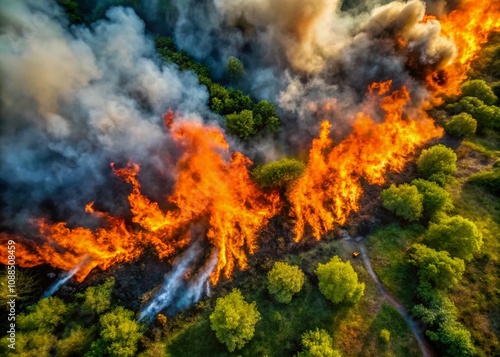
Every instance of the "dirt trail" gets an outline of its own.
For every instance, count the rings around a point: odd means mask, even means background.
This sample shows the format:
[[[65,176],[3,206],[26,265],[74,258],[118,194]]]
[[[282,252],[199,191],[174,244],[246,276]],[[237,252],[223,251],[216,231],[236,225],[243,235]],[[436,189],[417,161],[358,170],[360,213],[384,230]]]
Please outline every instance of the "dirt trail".
[[[417,324],[403,305],[392,295],[388,292],[379,278],[373,270],[366,249],[365,245],[363,241],[356,244],[360,246],[359,247],[364,264],[367,271],[374,281],[378,287],[382,295],[400,314],[404,319],[408,325],[413,334],[424,357],[429,357],[433,356],[433,355],[427,343],[421,330],[419,329]]]

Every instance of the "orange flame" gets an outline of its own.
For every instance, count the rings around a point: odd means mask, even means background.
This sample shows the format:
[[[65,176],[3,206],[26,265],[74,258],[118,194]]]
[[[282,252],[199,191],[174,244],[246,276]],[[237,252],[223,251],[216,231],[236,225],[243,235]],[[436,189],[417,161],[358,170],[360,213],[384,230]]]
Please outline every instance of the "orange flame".
[[[381,107],[385,114],[385,121],[377,123],[365,113],[359,113],[353,125],[353,132],[335,147],[329,136],[331,125],[327,120],[322,123],[319,138],[314,140],[309,156],[309,160],[305,175],[300,179],[289,195],[293,213],[296,218],[296,224],[294,230],[298,242],[304,236],[306,224],[311,227],[313,236],[319,240],[321,236],[333,228],[335,224],[344,224],[350,213],[359,210],[358,201],[362,193],[361,178],[365,179],[371,184],[381,184],[385,182],[384,174],[388,170],[401,171],[407,161],[408,157],[420,145],[432,138],[442,135],[442,130],[436,127],[431,119],[421,110],[418,121],[404,117],[404,108],[410,98],[407,88],[395,91],[381,99]],[[370,85],[370,92],[377,90],[379,96],[389,91],[391,82]]]
[[[150,201],[140,193],[140,187],[136,177],[138,166],[123,170],[115,170],[115,172],[134,186],[129,198],[134,222],[138,223],[144,228],[152,232],[166,232],[166,236],[172,236],[177,229],[187,228],[194,222],[203,220],[209,223],[207,237],[218,252],[218,262],[211,279],[213,283],[217,282],[222,272],[226,277],[230,276],[236,264],[243,270],[247,267],[246,251],[253,253],[257,247],[256,234],[276,212],[279,206],[277,193],[267,195],[261,192],[251,180],[247,168],[252,162],[240,153],[234,153],[229,161],[223,159],[223,154],[228,154],[229,147],[220,129],[192,122],[175,124],[172,128],[172,136],[187,149],[177,165],[179,175],[172,195],[167,199],[179,209],[164,214],[159,208],[157,203]]]
[[[172,195],[167,199],[178,208],[164,213],[157,204],[143,195],[138,179],[139,165],[131,164],[124,168],[117,169],[111,164],[115,174],[133,186],[128,198],[134,222],[142,227],[143,231],[135,231],[126,224],[125,220],[94,210],[92,203],[86,206],[86,211],[104,219],[107,227],[94,231],[81,227],[70,229],[65,222],[50,224],[41,219],[36,222],[44,244],[31,246],[19,244],[22,255],[18,260],[18,265],[29,267],[45,263],[69,271],[85,259],[90,261],[76,273],[77,280],[81,281],[97,266],[104,270],[116,263],[130,261],[138,257],[146,244],[154,245],[160,258],[168,257],[193,240],[185,236],[191,225],[202,222],[208,225],[206,236],[218,254],[218,263],[210,279],[215,285],[222,273],[229,278],[236,265],[243,269],[247,268],[247,253],[253,253],[257,247],[257,233],[279,209],[279,196],[275,193],[265,194],[251,181],[247,167],[253,163],[238,151],[228,160],[223,157],[229,155],[229,147],[220,129],[194,122],[172,123],[172,137],[186,149],[177,166],[179,174]]]
[[[441,25],[441,30],[443,34],[453,40],[457,47],[458,53],[456,59],[450,66],[436,71],[427,77],[427,83],[431,89],[433,89],[437,95],[443,95],[450,96],[460,94],[460,87],[462,83],[467,77],[467,73],[471,67],[471,63],[476,57],[481,45],[486,42],[489,34],[493,31],[500,30],[500,3],[496,0],[462,0],[457,9],[453,11],[447,16],[439,21]]]

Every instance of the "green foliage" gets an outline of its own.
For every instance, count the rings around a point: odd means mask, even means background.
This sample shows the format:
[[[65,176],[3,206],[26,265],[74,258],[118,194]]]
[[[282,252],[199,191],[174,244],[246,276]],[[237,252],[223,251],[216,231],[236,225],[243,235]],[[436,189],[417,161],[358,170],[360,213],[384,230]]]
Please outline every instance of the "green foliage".
[[[226,124],[228,131],[244,140],[257,133],[262,132],[270,134],[274,134],[279,131],[280,122],[276,114],[275,108],[273,104],[263,100],[255,104],[249,96],[244,94],[241,90],[237,90],[233,88],[226,88],[220,84],[213,82],[210,78],[210,72],[208,67],[195,61],[187,52],[178,50],[172,38],[168,38],[160,36],[156,36],[155,41],[156,47],[163,58],[177,64],[181,70],[192,70],[197,74],[200,82],[207,87],[210,95],[209,102],[210,109],[217,113],[226,117]],[[225,72],[231,81],[236,81],[244,75],[244,68],[241,62],[235,57],[229,57]]]
[[[467,219],[460,216],[455,216],[451,217],[442,217],[438,223],[431,222],[428,230],[425,236],[425,242],[430,246],[439,250],[445,250],[454,256],[468,261],[472,259],[473,254],[480,251],[482,244],[482,235],[474,223]]]
[[[111,302],[111,296],[115,281],[114,277],[110,277],[102,284],[98,286],[91,286],[86,289],[84,293],[79,296],[84,298],[83,306],[81,307],[83,312],[94,312],[98,314],[101,314],[109,309]]]
[[[454,113],[459,113],[464,112],[470,114],[477,122],[477,127],[482,130],[486,129],[495,128],[500,128],[500,108],[493,106],[486,105],[483,101],[475,97],[464,97],[457,103],[451,104],[446,108]]]
[[[49,357],[54,355],[53,351],[53,347],[56,342],[56,338],[53,334],[45,332],[33,331],[24,333],[20,332],[16,333],[16,347],[15,351],[9,349],[9,353],[8,356],[17,357]]]
[[[105,350],[109,356],[116,357],[127,357],[136,355],[137,347],[137,343],[141,337],[140,325],[135,321],[133,312],[125,309],[121,306],[101,316],[99,326],[100,324],[100,334],[101,338],[93,344],[92,348],[94,352]]]
[[[255,124],[258,130],[264,130],[271,134],[276,133],[279,129],[279,120],[276,113],[275,106],[267,101],[261,99],[255,106],[253,110],[254,116]]]
[[[302,335],[302,343],[303,351],[297,354],[297,357],[341,357],[341,355],[338,351],[333,349],[333,341],[328,332],[322,329],[317,329],[314,331],[308,331]]]
[[[56,297],[50,297],[46,299],[42,299],[36,304],[27,308],[28,314],[20,314],[17,319],[19,327],[24,331],[39,331],[39,333],[48,332],[52,332],[57,326],[63,322],[67,310],[63,301]]]
[[[268,288],[270,293],[274,295],[277,301],[283,303],[289,303],[291,300],[294,294],[300,292],[304,283],[305,279],[304,273],[296,266],[292,266],[284,262],[276,262],[268,273],[267,277],[268,281]]]
[[[393,184],[388,188],[382,191],[381,195],[383,207],[398,216],[410,221],[415,221],[422,217],[424,196],[419,191],[416,187],[408,184],[404,184],[397,186]]]
[[[80,327],[78,327],[72,330],[71,330],[68,336],[62,339],[58,340],[55,345],[57,353],[57,356],[65,357],[74,356],[83,356],[86,348],[89,345],[92,335],[90,330],[85,330]]]
[[[482,187],[493,194],[500,197],[500,169],[497,168],[491,171],[481,172],[474,175],[469,178],[468,182],[472,184],[477,186]]]
[[[455,307],[451,301],[446,297],[438,294],[435,298],[427,302],[427,307],[422,304],[416,305],[411,311],[416,317],[420,318],[429,326],[426,332],[429,339],[436,342],[440,351],[440,355],[451,357],[471,357],[476,355],[474,347],[472,343],[470,332],[466,330],[464,326],[457,321],[457,312]]]
[[[475,134],[477,127],[477,121],[469,114],[464,112],[460,114],[454,115],[445,125],[446,132],[454,136],[458,137],[471,136]]]
[[[464,261],[459,258],[451,258],[448,252],[444,251],[438,251],[421,244],[413,244],[410,254],[410,262],[418,268],[418,276],[421,281],[427,281],[431,283],[435,286],[442,289],[450,288],[456,285],[461,279],[465,268]]]
[[[231,133],[236,135],[243,140],[247,140],[249,136],[255,133],[253,116],[253,112],[249,110],[243,110],[238,114],[234,113],[226,116],[226,122],[227,128]]]
[[[226,75],[231,82],[237,81],[244,77],[245,75],[245,70],[244,66],[238,58],[231,56],[230,56],[227,61],[226,66]]]
[[[63,8],[70,22],[74,24],[81,24],[83,21],[80,11],[79,6],[77,1],[73,0],[56,0],[59,5]]]
[[[357,274],[349,261],[343,262],[338,256],[334,256],[328,263],[324,264],[319,263],[315,272],[319,280],[319,288],[323,295],[334,303],[347,302],[355,303],[363,296],[365,287],[364,283],[359,283]]]
[[[416,179],[411,182],[413,186],[417,187],[418,191],[423,197],[422,206],[423,204],[423,213],[425,217],[430,218],[434,217],[438,212],[447,211],[453,209],[453,205],[451,197],[449,193],[435,182],[429,181],[422,179]]]
[[[417,166],[418,170],[423,177],[429,180],[442,184],[446,181],[448,176],[456,172],[456,165],[457,157],[453,150],[441,144],[439,144],[425,150],[423,150],[417,161]]]
[[[386,329],[382,329],[380,332],[379,337],[381,341],[385,344],[388,344],[390,341],[391,334],[390,336],[390,331]]]
[[[306,169],[306,165],[301,161],[291,158],[283,158],[277,161],[270,162],[264,165],[259,165],[252,170],[252,176],[262,188],[270,187],[287,187],[301,177]]]
[[[254,335],[256,323],[260,320],[260,314],[257,309],[255,302],[247,303],[244,299],[239,289],[233,289],[233,291],[227,295],[217,299],[214,311],[210,316],[211,329],[215,331],[217,339],[225,344],[231,353],[236,349],[241,349],[247,342],[251,340]]]
[[[496,95],[495,95],[493,91],[484,80],[474,79],[476,80],[469,80],[462,84],[461,88],[462,96],[467,97],[475,97],[479,99],[488,105],[492,105],[496,103],[498,99]]]
[[[22,270],[16,268],[15,274],[16,292],[17,295],[16,302],[20,303],[20,302],[28,300],[37,288],[37,281],[31,272]],[[8,288],[7,269],[3,269],[0,273],[0,305],[4,309],[8,308],[7,302],[10,298],[8,296]]]

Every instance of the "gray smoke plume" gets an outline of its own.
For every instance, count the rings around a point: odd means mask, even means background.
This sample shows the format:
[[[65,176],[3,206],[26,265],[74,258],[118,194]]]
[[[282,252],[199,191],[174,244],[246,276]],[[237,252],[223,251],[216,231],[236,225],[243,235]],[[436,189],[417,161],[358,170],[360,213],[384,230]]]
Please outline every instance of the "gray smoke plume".
[[[329,119],[340,136],[350,130],[350,120],[365,102],[368,84],[378,81],[392,80],[396,89],[406,85],[411,92],[414,106],[429,97],[421,77],[450,63],[456,54],[455,44],[440,34],[440,24],[436,20],[422,21],[428,4],[430,13],[440,15],[451,7],[443,1],[431,0],[392,1],[358,1],[344,6],[340,0],[213,0],[209,1],[187,0],[166,1],[177,13],[172,34],[177,45],[210,66],[215,76],[221,78],[228,56],[236,56],[246,65],[247,77],[240,85],[258,99],[267,99],[277,104],[284,122],[284,139],[291,154],[309,146],[311,139],[317,134],[319,121]],[[324,106],[335,101],[335,109],[325,113]],[[167,31],[173,27],[164,25]]]
[[[180,71],[171,63],[162,63],[155,52],[153,40],[145,34],[144,24],[130,8],[111,8],[105,18],[89,27],[68,25],[58,5],[48,0],[23,0],[19,1],[3,1],[0,5],[0,74],[2,78],[1,107],[0,158],[2,167],[0,175],[0,192],[4,204],[1,223],[10,228],[25,225],[30,217],[39,217],[49,211],[64,218],[81,216],[86,202],[97,200],[110,212],[118,210],[112,190],[110,162],[125,163],[130,160],[138,162],[146,168],[143,177],[153,176],[168,177],[174,175],[170,156],[172,145],[163,127],[162,114],[171,107],[179,117],[215,119],[208,112],[206,106],[208,95],[206,88],[201,86],[193,73]],[[154,192],[154,181],[150,189]]]

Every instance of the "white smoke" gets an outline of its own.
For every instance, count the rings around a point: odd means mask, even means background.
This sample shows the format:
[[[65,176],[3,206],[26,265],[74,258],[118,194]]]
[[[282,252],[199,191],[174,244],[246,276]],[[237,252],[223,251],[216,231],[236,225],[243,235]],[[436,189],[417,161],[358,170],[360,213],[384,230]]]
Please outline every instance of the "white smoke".
[[[172,63],[162,63],[155,51],[152,38],[146,36],[144,23],[132,10],[119,7],[110,9],[105,18],[89,27],[68,25],[60,9],[53,1],[44,0],[1,1],[0,8],[0,72],[2,79],[0,142],[2,169],[0,175],[0,193],[6,204],[4,221],[11,225],[26,224],[29,217],[39,216],[43,210],[37,211],[40,205],[50,206],[56,214],[82,212],[85,204],[100,197],[112,207],[114,198],[109,190],[110,162],[136,161],[166,175],[174,175],[169,165],[169,140],[163,129],[162,114],[171,107],[181,117],[199,118],[203,117],[214,118],[206,108],[208,97],[207,89],[198,83],[197,77],[192,72],[181,72]]]
[[[56,292],[68,281],[83,267],[90,262],[90,261],[89,257],[84,257],[79,264],[77,264],[74,268],[67,272],[61,274],[61,275],[56,282],[55,282],[42,294],[41,298],[48,298],[54,294]]]
[[[210,258],[194,277],[190,279],[185,277],[195,263],[197,259],[202,253],[199,244],[195,243],[189,247],[186,251],[174,260],[172,269],[167,275],[160,291],[147,305],[140,313],[139,320],[145,319],[151,319],[163,310],[167,310],[172,314],[183,310],[192,305],[200,300],[209,283],[209,278],[217,262],[217,251],[213,251]]]

